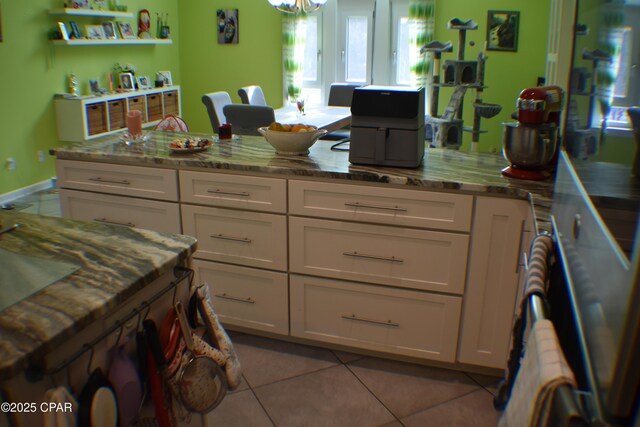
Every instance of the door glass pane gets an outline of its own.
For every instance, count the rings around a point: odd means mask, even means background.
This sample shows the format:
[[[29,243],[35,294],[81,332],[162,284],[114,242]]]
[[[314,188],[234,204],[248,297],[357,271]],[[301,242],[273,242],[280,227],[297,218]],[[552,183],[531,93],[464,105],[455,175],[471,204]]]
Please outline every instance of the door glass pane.
[[[410,61],[409,17],[401,17],[398,21],[396,55],[396,84],[401,85],[407,85],[411,84]]]
[[[346,51],[346,82],[366,82],[367,76],[367,36],[368,24],[366,16],[351,16],[347,18]]]
[[[304,65],[303,70],[303,77],[305,81],[317,81],[318,79],[318,32],[318,21],[316,16],[310,16],[306,18],[305,39]]]

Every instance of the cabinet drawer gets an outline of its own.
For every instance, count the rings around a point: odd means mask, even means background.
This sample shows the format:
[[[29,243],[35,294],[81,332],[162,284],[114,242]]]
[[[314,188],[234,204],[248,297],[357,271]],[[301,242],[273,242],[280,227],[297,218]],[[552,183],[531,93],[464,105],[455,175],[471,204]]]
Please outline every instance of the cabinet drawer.
[[[61,210],[64,217],[78,220],[91,221],[148,229],[164,232],[180,233],[180,224],[179,207],[177,203],[163,202],[72,190],[62,189],[60,192]]]
[[[128,107],[129,111],[140,111],[142,120],[143,123],[147,122],[147,113],[146,96],[136,96],[128,98]]]
[[[461,305],[461,297],[448,296],[333,280],[315,278],[306,276],[292,275],[290,281],[291,317],[291,336],[300,337],[367,349],[454,363]]]
[[[286,213],[286,181],[282,179],[267,178],[220,174],[205,172],[180,171],[180,179],[181,201],[189,203],[271,212]]]
[[[286,335],[289,335],[289,306],[287,274],[245,267],[235,266],[200,260],[193,260],[196,284],[205,283],[209,286],[213,300],[214,308],[221,322],[227,325],[234,325]]]
[[[289,180],[289,197],[290,213],[298,215],[397,225],[458,231],[470,231],[473,196],[413,190],[395,189],[343,184]]]
[[[180,115],[179,106],[179,99],[177,91],[169,91],[163,93],[164,111],[164,116],[171,115]]]
[[[109,117],[109,130],[117,130],[126,127],[125,120],[126,100],[122,99],[120,100],[108,101]]]
[[[277,270],[287,271],[286,217],[278,215],[189,205],[182,205],[182,219],[184,234],[191,235],[198,239],[198,248],[193,257],[198,258]]]
[[[291,217],[289,223],[291,272],[301,273],[425,290],[429,290],[457,294],[463,294],[464,288],[468,246],[468,235],[405,228]]]
[[[155,94],[151,94],[146,96],[147,103],[148,119],[150,122],[160,120],[163,118],[162,103],[162,93],[157,93]]]
[[[58,160],[56,163],[58,183],[61,188],[68,188],[108,193],[153,199],[178,201],[178,188],[176,171],[172,170],[120,165],[64,160]]]
[[[93,135],[101,133],[107,132],[107,125],[106,110],[105,103],[95,103],[91,104],[87,104],[85,108],[87,123],[87,130],[89,135]]]

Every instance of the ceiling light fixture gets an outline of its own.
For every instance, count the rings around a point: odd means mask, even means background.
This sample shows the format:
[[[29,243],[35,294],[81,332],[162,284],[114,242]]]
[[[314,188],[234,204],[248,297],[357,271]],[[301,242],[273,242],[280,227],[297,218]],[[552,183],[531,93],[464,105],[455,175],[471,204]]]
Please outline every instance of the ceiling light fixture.
[[[271,6],[282,12],[286,13],[297,14],[302,12],[307,13],[311,13],[316,11],[325,4],[327,0],[268,0]]]

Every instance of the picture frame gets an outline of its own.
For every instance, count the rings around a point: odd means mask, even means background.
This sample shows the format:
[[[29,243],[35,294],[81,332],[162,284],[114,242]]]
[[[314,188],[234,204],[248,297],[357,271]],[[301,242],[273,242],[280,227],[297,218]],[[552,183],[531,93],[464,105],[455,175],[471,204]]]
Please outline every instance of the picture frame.
[[[138,76],[136,78],[138,85],[138,89],[142,90],[143,89],[151,89],[152,87],[150,79],[148,76]]]
[[[135,91],[134,77],[132,73],[120,73],[119,76],[120,88],[125,91]]]
[[[130,23],[118,21],[117,23],[116,23],[121,36],[124,39],[133,39],[137,38]]]
[[[70,21],[69,23],[71,30],[70,38],[79,39],[83,38],[82,34],[78,26],[75,21]]]
[[[69,40],[69,35],[66,28],[65,24],[62,22],[58,22],[58,25],[62,40]]]
[[[102,25],[86,25],[85,28],[87,35],[88,39],[104,39],[105,37],[104,29]]]
[[[98,80],[96,79],[90,79],[89,81],[89,85],[91,93],[95,95],[101,95],[102,93],[101,89],[100,89]]]
[[[161,80],[164,82],[164,86],[171,86],[173,85],[171,73],[170,71],[160,71],[156,73],[156,80]]]
[[[105,38],[110,39],[117,39],[117,35],[116,30],[114,23],[115,22],[108,21],[110,22],[106,22],[102,23],[103,31],[104,29]]]
[[[239,44],[239,13],[238,9],[218,9],[216,14],[217,18],[217,26],[218,44]]]
[[[494,51],[508,51],[517,52],[520,14],[519,10],[517,11],[489,10],[487,17],[487,50]]]

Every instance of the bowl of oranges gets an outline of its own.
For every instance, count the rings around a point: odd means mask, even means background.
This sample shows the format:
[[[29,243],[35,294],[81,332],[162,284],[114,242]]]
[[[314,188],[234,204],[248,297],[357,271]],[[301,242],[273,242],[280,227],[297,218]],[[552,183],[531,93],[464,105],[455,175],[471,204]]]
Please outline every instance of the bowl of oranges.
[[[275,148],[277,154],[286,155],[307,155],[311,146],[322,136],[326,134],[327,130],[318,130],[317,127],[303,124],[282,124],[274,121],[270,126],[258,128],[258,132]]]

